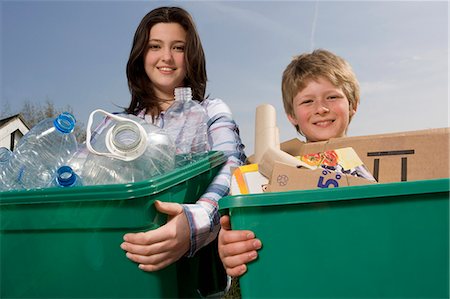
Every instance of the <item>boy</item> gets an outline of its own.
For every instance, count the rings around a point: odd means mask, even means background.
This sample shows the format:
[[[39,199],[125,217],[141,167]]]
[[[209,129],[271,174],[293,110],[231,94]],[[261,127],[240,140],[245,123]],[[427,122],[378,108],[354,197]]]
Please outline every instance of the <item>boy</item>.
[[[323,141],[336,137],[345,137],[348,126],[357,109],[359,101],[359,84],[351,67],[344,59],[326,50],[316,50],[311,53],[306,53],[294,58],[284,71],[282,79],[282,93],[284,108],[289,120],[295,127],[298,132],[305,137],[307,142]],[[228,275],[234,277],[242,276],[247,270],[246,264],[257,258],[257,251],[261,248],[262,244],[260,240],[255,238],[254,232],[248,230],[232,231],[229,216],[223,216],[220,221],[222,228],[219,233],[219,243],[218,248],[220,257]]]

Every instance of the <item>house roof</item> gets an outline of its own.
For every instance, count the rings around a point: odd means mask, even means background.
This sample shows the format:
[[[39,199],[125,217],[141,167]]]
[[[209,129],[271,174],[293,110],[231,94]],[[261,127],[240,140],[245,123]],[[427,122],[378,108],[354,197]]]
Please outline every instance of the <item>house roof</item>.
[[[27,124],[23,118],[20,114],[18,114],[2,119],[0,119],[0,128],[2,127],[11,121],[17,118],[25,125],[28,130],[31,128],[27,125]]]

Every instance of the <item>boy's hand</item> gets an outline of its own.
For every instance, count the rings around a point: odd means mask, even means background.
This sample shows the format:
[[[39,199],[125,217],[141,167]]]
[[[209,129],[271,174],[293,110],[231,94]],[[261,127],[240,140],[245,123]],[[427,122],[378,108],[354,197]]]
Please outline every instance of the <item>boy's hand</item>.
[[[258,255],[257,252],[262,246],[261,241],[255,238],[254,232],[247,230],[231,230],[231,226],[229,216],[221,216],[220,222],[221,224],[221,229],[219,233],[218,242],[218,247],[219,255],[228,275],[235,277],[243,275],[247,270],[246,264],[256,259]]]
[[[159,270],[166,267],[180,259],[189,250],[190,242],[190,231],[188,221],[180,204],[174,203],[155,201],[155,206],[157,210],[168,215],[168,222],[157,229],[138,233],[129,233],[124,236],[124,242],[120,245],[123,250],[127,251],[126,256],[131,260],[139,264],[140,269],[150,272]]]

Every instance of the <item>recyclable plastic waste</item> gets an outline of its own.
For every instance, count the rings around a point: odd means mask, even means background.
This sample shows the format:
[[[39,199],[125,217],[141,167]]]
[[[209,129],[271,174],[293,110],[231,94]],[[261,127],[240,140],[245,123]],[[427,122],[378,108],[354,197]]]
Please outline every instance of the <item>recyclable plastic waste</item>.
[[[86,141],[79,143],[77,152],[68,160],[67,165],[67,166],[71,167],[72,170],[79,175],[82,171],[84,164],[86,161],[86,159],[90,152],[87,148],[86,144]]]
[[[3,168],[9,161],[12,157],[12,151],[5,147],[0,147],[0,167]]]
[[[89,152],[84,163],[81,168],[81,175],[84,185],[119,184],[140,181],[168,172],[175,167],[175,144],[165,130],[153,125],[134,115],[115,115],[99,109],[92,112],[89,118],[87,131],[86,146]],[[93,133],[91,130],[94,120],[97,116],[102,116],[102,122]]]
[[[129,183],[143,180],[162,174],[200,158],[210,150],[207,132],[207,112],[197,101],[193,100],[191,88],[175,88],[175,100],[162,117],[162,129],[134,115],[122,114],[111,114],[100,109],[92,112],[89,118],[86,141],[78,146],[74,133],[75,117],[69,113],[63,113],[54,118],[45,119],[32,128],[20,141],[13,152],[2,148],[0,152],[0,191],[10,190],[43,188],[53,186],[96,185]],[[92,130],[94,115],[100,116],[101,121],[96,130]]]
[[[0,171],[0,190],[34,189],[47,187],[59,167],[65,164],[70,157],[77,151],[78,144],[73,133],[76,121],[74,116],[67,112],[63,112],[55,118],[48,118],[43,120],[36,125],[25,135],[21,138],[16,147],[10,160]]]
[[[69,165],[65,165],[58,168],[53,179],[50,183],[50,187],[56,186],[61,187],[68,187],[81,186],[83,185],[82,180]]]
[[[183,164],[187,161],[182,160],[191,160],[193,155],[197,154],[206,154],[210,149],[207,132],[207,125],[208,117],[204,108],[192,98],[192,90],[188,87],[180,87],[175,89],[175,101],[166,111],[163,117],[163,127],[173,139],[176,145],[176,151],[179,158],[177,165]]]

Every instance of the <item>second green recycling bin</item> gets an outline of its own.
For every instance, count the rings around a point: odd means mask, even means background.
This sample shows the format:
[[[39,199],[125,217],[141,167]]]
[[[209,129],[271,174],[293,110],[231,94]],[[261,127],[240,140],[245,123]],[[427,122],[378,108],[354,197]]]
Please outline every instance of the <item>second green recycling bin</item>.
[[[233,229],[246,229],[254,231],[263,244],[257,260],[248,264],[248,271],[239,280],[242,298],[449,298],[449,179],[431,180],[299,191],[231,196],[222,199],[220,203],[221,213],[229,212]]]

